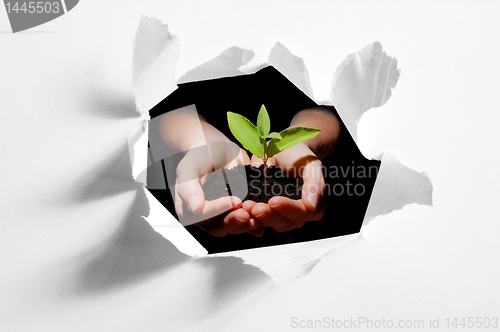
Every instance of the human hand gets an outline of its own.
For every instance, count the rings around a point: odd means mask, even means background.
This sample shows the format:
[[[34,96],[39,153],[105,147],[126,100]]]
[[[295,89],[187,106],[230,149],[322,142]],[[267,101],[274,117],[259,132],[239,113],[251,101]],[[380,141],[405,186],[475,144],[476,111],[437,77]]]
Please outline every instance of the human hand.
[[[208,143],[198,142],[189,150],[177,166],[175,191],[175,206],[176,212],[182,224],[187,225],[194,224],[214,236],[220,237],[230,234],[238,234],[248,232],[257,236],[263,235],[258,227],[262,228],[261,223],[254,218],[251,219],[249,213],[243,209],[241,200],[235,196],[227,196],[210,201],[206,200],[201,186],[206,182],[207,175],[220,170],[225,167],[230,168],[239,164],[243,165],[251,163],[246,151],[239,148],[232,142],[218,139],[207,139]]]
[[[325,183],[322,171],[322,163],[306,144],[300,143],[295,146],[276,155],[268,160],[267,164],[282,167],[285,172],[296,175],[299,181],[303,183],[302,188],[302,196],[300,200],[294,200],[281,196],[276,196],[270,199],[268,203],[243,202],[244,209],[266,226],[271,227],[279,232],[283,232],[302,227],[306,222],[319,220],[323,217],[326,207],[326,203],[323,197],[325,189]],[[251,161],[253,166],[258,166],[263,163],[261,159],[253,156]]]

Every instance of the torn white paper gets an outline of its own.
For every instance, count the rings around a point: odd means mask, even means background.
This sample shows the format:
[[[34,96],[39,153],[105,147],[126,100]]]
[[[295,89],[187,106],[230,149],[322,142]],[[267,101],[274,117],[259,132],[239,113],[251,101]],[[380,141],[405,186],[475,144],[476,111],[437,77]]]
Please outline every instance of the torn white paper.
[[[136,99],[136,105],[140,113],[147,116],[150,109],[176,89],[177,87],[175,79],[175,67],[179,52],[179,45],[178,38],[170,34],[168,27],[155,18],[143,16],[140,22],[135,39],[133,65],[133,83]]]
[[[237,47],[230,47],[215,58],[187,72],[186,74],[179,78],[178,83],[182,83],[227,77],[237,76],[247,74],[239,69],[239,68],[247,64],[254,56],[254,51],[244,49]]]
[[[397,68],[397,60],[384,54],[380,43],[375,42],[352,54],[338,67],[332,82],[331,104],[335,106],[353,137],[357,136],[357,124],[366,110],[384,105],[388,101],[401,73]],[[138,108],[144,112],[146,105],[155,106],[161,93],[149,93],[156,89],[155,85],[161,85],[164,93],[167,85],[172,92],[175,88],[174,69],[178,53],[177,40],[171,37],[166,26],[154,19],[143,17],[136,39],[135,57],[143,60],[134,62],[134,83]],[[217,254],[217,256],[236,256],[266,272],[276,282],[287,281],[307,274],[320,260],[337,247],[359,236],[358,234],[316,241]],[[377,216],[385,214],[411,203],[431,204],[432,186],[427,176],[416,172],[402,165],[392,156],[383,154],[382,165],[365,219],[365,224]],[[215,58],[191,70],[179,79],[179,83],[246,74],[254,71],[241,69],[255,54],[251,51],[232,46]],[[309,96],[313,96],[307,69],[302,59],[292,54],[282,45],[277,42],[269,56],[269,62],[305,93]],[[173,235],[174,226],[162,227],[152,218],[148,218],[151,225],[166,238],[173,242],[182,251],[190,255],[204,255],[205,251],[188,240],[179,244]],[[154,75],[147,63],[153,64],[157,67],[168,69],[164,75],[154,77],[150,82],[146,78]],[[149,36],[141,37],[147,27]],[[148,47],[153,47],[161,52],[144,49]],[[131,142],[140,142],[136,136]],[[143,38],[151,41],[141,43]]]
[[[236,256],[242,258],[246,263],[257,267],[270,276],[276,284],[289,281],[307,275],[321,259],[337,248],[344,244],[357,238],[360,234],[359,233],[314,241],[260,248],[216,254],[210,256]]]
[[[359,52],[349,55],[337,68],[334,75],[330,97],[331,104],[335,106],[352,137],[357,141],[357,126],[364,113],[373,108],[380,107],[387,103],[400,76],[400,71],[397,67],[397,60],[387,55],[379,42],[375,42],[362,48]],[[416,203],[414,204],[432,205],[432,185],[426,173],[419,173],[406,166],[402,165],[396,157],[386,153],[374,153],[371,157],[382,161],[380,171],[375,184],[364,221],[363,226],[367,225],[373,218],[401,209],[406,205]]]
[[[399,210],[408,204],[432,205],[432,198],[433,186],[428,176],[425,172],[421,173],[401,164],[399,160],[394,156],[388,153],[383,153],[381,160],[382,162],[364,220],[363,227],[376,217],[388,214],[395,210]]]
[[[134,129],[129,136],[128,140],[129,154],[132,166],[132,175],[136,181],[146,186],[147,174],[147,169],[152,164],[148,156],[148,124],[147,120],[143,120],[140,126]]]
[[[282,44],[278,42],[272,49],[268,57],[268,63],[273,66],[285,76],[289,80],[302,91],[312,99],[314,100],[313,91],[310,82],[309,73],[303,59],[293,54]]]
[[[183,253],[193,257],[206,256],[208,252],[185,228],[182,224],[180,224],[160,202],[146,189],[146,195],[150,204],[150,214],[146,219],[153,229],[176,246],[177,249]]]
[[[332,88],[330,96],[331,104],[335,106],[352,137],[356,140],[357,136],[357,125],[363,114],[370,109],[379,107],[385,104],[389,99],[400,75],[400,71],[397,67],[397,60],[389,56],[383,51],[382,46],[379,42],[375,42],[362,48],[359,52],[351,54],[342,62],[336,70],[332,82]]]

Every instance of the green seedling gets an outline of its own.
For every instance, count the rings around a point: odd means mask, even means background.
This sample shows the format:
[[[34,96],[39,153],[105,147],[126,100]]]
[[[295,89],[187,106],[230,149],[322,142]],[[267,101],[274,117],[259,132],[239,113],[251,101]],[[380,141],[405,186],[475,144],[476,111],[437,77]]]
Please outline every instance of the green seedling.
[[[319,134],[321,130],[305,127],[295,127],[286,129],[280,132],[270,132],[270,120],[269,115],[264,105],[262,105],[258,114],[256,126],[244,116],[231,112],[227,112],[229,128],[234,136],[241,144],[244,148],[248,150],[257,157],[262,159],[264,167],[264,181],[266,180],[267,164],[268,159],[281,152],[302,142],[312,138]]]

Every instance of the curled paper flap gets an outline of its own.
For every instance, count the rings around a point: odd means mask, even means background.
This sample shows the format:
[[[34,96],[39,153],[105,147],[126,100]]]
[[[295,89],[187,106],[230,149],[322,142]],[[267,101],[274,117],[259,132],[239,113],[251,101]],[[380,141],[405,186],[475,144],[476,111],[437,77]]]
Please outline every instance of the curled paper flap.
[[[385,104],[391,96],[392,90],[395,86],[400,76],[400,71],[397,67],[397,60],[389,56],[383,51],[382,46],[379,42],[375,42],[362,48],[359,52],[349,55],[338,67],[335,72],[332,82],[332,88],[330,96],[330,100],[339,113],[352,136],[356,141],[357,135],[357,126],[360,119],[363,114],[370,109],[379,107]]]
[[[148,155],[148,121],[144,120],[141,124],[130,133],[128,140],[129,154],[131,162],[132,168],[132,175],[136,182],[146,185],[147,175],[147,168],[151,165],[151,161]]]
[[[383,153],[381,167],[373,191],[364,220],[363,226],[368,225],[371,220],[378,216],[389,214],[393,211],[401,209],[406,205],[413,204],[427,205],[432,206],[432,197],[433,187],[428,175],[424,172],[420,173],[404,165],[394,156],[388,153]]]
[[[372,108],[380,107],[388,101],[392,94],[392,90],[396,85],[400,75],[400,71],[397,67],[397,60],[389,56],[383,51],[382,46],[379,42],[375,42],[362,48],[359,52],[349,55],[338,67],[333,78],[330,100],[341,116],[343,121],[354,139],[356,140],[358,123],[365,112]],[[406,166],[402,165],[394,156],[385,153],[375,159],[382,159],[381,166],[364,220],[363,226],[366,226],[374,218],[402,208],[406,205],[415,203],[419,204],[432,205],[432,185],[426,173],[419,173]]]
[[[254,57],[254,53],[255,52],[234,46],[225,50],[218,56],[187,72],[186,74],[179,78],[178,83],[182,83],[227,77],[238,76],[246,73],[238,69],[245,65]]]
[[[133,56],[133,84],[135,92],[137,109],[143,115],[148,116],[148,111],[177,88],[175,77],[175,68],[179,52],[179,45],[178,38],[170,34],[168,27],[155,18],[151,18],[146,16],[142,16],[136,35]]]
[[[150,206],[151,207],[149,216],[145,217],[145,218],[152,228],[175,246],[180,252],[193,257],[206,256],[208,252],[186,229],[182,224],[177,221],[163,205],[147,190],[145,190]]]
[[[279,71],[289,80],[303,92],[312,99],[314,100],[314,97],[310,81],[309,73],[303,59],[293,54],[282,44],[278,42],[272,49],[268,57],[268,63],[275,67]]]

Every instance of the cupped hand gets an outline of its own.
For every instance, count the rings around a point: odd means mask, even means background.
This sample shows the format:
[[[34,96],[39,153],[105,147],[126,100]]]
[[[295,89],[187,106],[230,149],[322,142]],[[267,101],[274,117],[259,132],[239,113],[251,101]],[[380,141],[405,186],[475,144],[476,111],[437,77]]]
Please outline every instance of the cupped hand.
[[[176,212],[182,224],[187,225],[194,224],[214,236],[221,237],[230,234],[238,234],[248,232],[255,235],[260,236],[261,223],[250,215],[242,206],[242,202],[237,196],[228,196],[209,201],[205,200],[202,186],[206,180],[208,174],[223,168],[230,168],[238,164],[245,165],[251,163],[247,153],[231,141],[208,140],[207,144],[197,143],[189,150],[178,164],[176,174],[176,183],[174,191]]]
[[[243,203],[244,208],[250,215],[264,224],[264,226],[270,227],[279,232],[283,232],[302,227],[306,222],[322,220],[326,207],[326,203],[323,197],[325,189],[325,183],[322,168],[322,163],[312,151],[304,143],[300,143],[278,154],[268,160],[268,165],[273,165],[281,167],[284,171],[291,175],[296,177],[302,184],[302,195],[300,200],[294,200],[281,196],[276,196],[270,199],[268,203]],[[259,166],[262,162],[260,159],[253,156],[251,161],[253,166]]]

